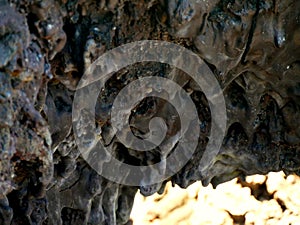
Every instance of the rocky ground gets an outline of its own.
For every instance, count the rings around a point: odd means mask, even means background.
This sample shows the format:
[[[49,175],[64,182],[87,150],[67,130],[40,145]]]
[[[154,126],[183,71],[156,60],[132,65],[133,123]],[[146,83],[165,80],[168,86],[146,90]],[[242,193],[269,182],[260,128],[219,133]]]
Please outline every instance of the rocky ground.
[[[202,224],[221,225],[243,224],[250,225],[254,224],[257,225],[277,225],[295,225],[300,224],[300,178],[293,175],[285,176],[282,172],[276,173],[272,172],[267,175],[257,175],[249,176],[242,180],[237,178],[225,183],[218,185],[215,190],[211,185],[204,187],[198,181],[186,189],[182,189],[177,186],[172,188],[171,183],[168,184],[166,190],[162,195],[156,194],[150,197],[146,198],[138,193],[135,198],[135,201],[131,215],[134,225],[198,225]]]

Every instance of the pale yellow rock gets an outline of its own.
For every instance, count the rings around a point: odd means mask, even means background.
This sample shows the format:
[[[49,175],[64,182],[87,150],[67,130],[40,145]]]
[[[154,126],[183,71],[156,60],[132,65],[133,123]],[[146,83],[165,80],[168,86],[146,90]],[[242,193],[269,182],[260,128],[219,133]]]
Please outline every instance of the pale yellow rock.
[[[265,221],[265,225],[277,225],[278,224],[278,220],[276,219],[271,218],[271,219]]]
[[[253,176],[248,176],[246,177],[246,181],[247,183],[262,184],[266,181],[266,176],[264,175],[251,175]]]
[[[200,192],[201,186],[202,186],[200,182],[195,182],[194,184],[190,185],[187,189],[188,197],[191,198],[196,198],[198,195],[199,190]]]
[[[172,191],[162,199],[161,200],[156,202],[156,207],[151,210],[152,213],[154,214],[158,214],[162,217],[164,217],[171,211],[178,207],[182,206],[188,198],[188,195],[186,191],[178,188],[174,188],[174,191]]]
[[[203,204],[202,206],[196,209],[197,210],[192,216],[190,219],[190,225],[215,225],[219,224],[230,225],[234,224],[232,219],[227,212],[215,208],[209,205]]]
[[[165,218],[161,220],[161,225],[179,224],[180,221],[188,220],[191,216],[192,215],[194,210],[193,209],[189,204],[187,204],[180,207],[179,207],[170,212]]]
[[[285,174],[282,172],[277,173],[273,172],[270,172],[267,177],[267,179],[266,183],[267,189],[270,194],[272,194],[277,190],[283,187],[285,182]]]
[[[268,201],[263,201],[257,209],[252,211],[255,212],[256,217],[258,221],[254,221],[257,223],[257,222],[266,221],[270,219],[276,218],[278,222],[278,220],[282,217],[282,210],[280,206],[276,200],[272,199]]]
[[[279,187],[273,190],[272,190],[274,194],[274,198],[277,199],[283,203],[292,213],[296,215],[300,215],[300,191],[299,193],[300,187],[300,178],[293,175],[289,175],[286,179],[282,180],[280,180],[280,185],[276,185]]]
[[[280,219],[278,223],[278,225],[284,225],[288,224],[295,225],[299,225],[300,223],[300,217],[299,215],[295,215],[289,210],[285,210],[285,212],[284,212],[282,217]]]
[[[246,187],[241,187],[241,185],[240,184],[236,184],[236,180],[231,182],[230,182],[219,185],[214,192],[215,193],[206,196],[206,200],[209,204],[213,205],[221,210],[228,211],[233,215],[242,215],[246,214],[247,211],[250,211],[258,207],[259,207],[259,205],[256,199],[252,196],[251,197],[251,192],[250,188]]]
[[[146,198],[142,196],[138,193],[135,198],[135,202],[131,216],[135,225],[219,225],[223,224],[228,225],[233,225],[235,224],[230,214],[236,216],[245,216],[245,225],[289,225],[300,225],[300,181],[299,177],[292,175],[286,177],[283,173],[270,173],[266,176],[259,176],[255,175],[245,179],[248,184],[244,187],[235,179],[220,185],[214,190],[211,184],[204,188],[199,181],[195,183],[186,189],[182,189],[177,186],[172,188],[170,183],[167,184],[165,192],[161,195],[155,194]],[[268,194],[261,190],[262,197],[257,200],[251,193],[250,187],[256,190],[256,188],[264,188],[264,182],[265,182]],[[280,201],[287,208],[283,211],[279,203]],[[255,193],[260,195],[260,192]],[[271,196],[272,199],[268,200]]]

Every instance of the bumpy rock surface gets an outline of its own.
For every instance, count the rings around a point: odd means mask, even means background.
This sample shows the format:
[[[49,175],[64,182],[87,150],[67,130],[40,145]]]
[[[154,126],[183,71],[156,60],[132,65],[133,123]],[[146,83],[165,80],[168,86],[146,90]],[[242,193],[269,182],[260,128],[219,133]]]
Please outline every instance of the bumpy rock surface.
[[[145,195],[163,191],[166,182],[149,187],[129,187],[110,182],[99,175],[83,160],[75,143],[72,127],[72,103],[76,86],[87,67],[106,51],[126,43],[148,39],[169,41],[183,46],[198,54],[210,67],[224,91],[228,117],[228,127],[221,150],[207,174],[199,174],[198,166],[207,142],[211,125],[211,116],[206,97],[185,74],[166,65],[157,63],[146,63],[136,64],[116,73],[106,84],[106,89],[99,95],[97,107],[101,113],[96,114],[96,122],[102,131],[102,138],[121,161],[135,165],[141,165],[157,162],[163,157],[158,150],[144,154],[126,148],[111,134],[109,113],[115,96],[127,84],[144,74],[161,76],[174,80],[189,92],[198,110],[201,130],[198,148],[189,162],[175,175],[167,179],[184,188],[200,179],[205,186],[211,183],[215,186],[233,178],[257,173],[264,174],[271,171],[300,174],[300,2],[296,0],[279,1],[269,0],[214,0],[210,1],[174,0],[170,1],[158,0],[89,0],[85,1],[77,0],[0,0],[0,170],[0,224],[90,224],[127,224],[135,194],[138,189]],[[145,133],[144,125],[149,119],[158,115],[176,115],[173,109],[160,99],[147,98],[133,111],[131,119],[136,133]],[[175,136],[178,130],[176,125],[169,126],[168,135]]]
[[[131,215],[133,225],[137,225],[141,224],[146,225],[167,225],[171,224],[182,225],[197,225],[202,224],[221,225],[246,225],[285,224],[296,225],[300,223],[300,196],[299,192],[300,184],[300,178],[295,175],[285,176],[283,172],[271,172],[267,175],[257,175],[247,176],[245,180],[236,178],[220,185],[214,190],[211,184],[204,188],[199,181],[184,189],[177,187],[173,187],[169,183],[162,195],[156,194],[147,198],[137,193]]]

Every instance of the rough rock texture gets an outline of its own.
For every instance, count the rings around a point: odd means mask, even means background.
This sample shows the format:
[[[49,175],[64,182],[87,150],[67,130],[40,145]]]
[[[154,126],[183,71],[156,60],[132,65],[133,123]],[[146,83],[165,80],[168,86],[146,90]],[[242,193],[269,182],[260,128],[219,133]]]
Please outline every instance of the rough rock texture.
[[[168,179],[184,188],[197,180],[201,180],[205,186],[211,183],[215,186],[230,179],[256,173],[264,174],[271,171],[300,174],[300,2],[296,0],[279,1],[273,0],[253,0],[249,1],[235,0],[206,1],[178,0],[167,1],[159,0],[89,0],[85,1],[77,0],[0,0],[0,143],[1,147],[0,158],[0,224],[127,224],[135,193],[139,188],[145,196],[163,190],[165,182],[149,187],[129,187],[113,183],[103,178],[90,168],[81,157],[75,143],[72,128],[72,102],[76,86],[84,71],[95,59],[106,51],[122,44],[145,39],[165,40],[179,44],[195,52],[208,64],[224,91],[227,106],[228,128],[221,150],[208,174],[199,174],[198,165],[206,145],[211,125],[211,116],[206,97],[185,74],[164,64],[152,63],[137,64],[120,71],[107,81],[106,88],[99,97],[97,106],[101,112],[96,115],[96,121],[102,132],[102,137],[122,161],[136,165],[158,162],[162,158],[161,151],[153,151],[144,155],[127,149],[112,136],[109,127],[109,114],[113,100],[121,88],[144,73],[173,79],[189,92],[198,110],[201,130],[198,148],[190,161],[181,171]],[[163,100],[147,98],[135,109],[131,118],[137,134],[145,132],[143,124],[156,115],[177,115]],[[170,136],[178,132],[176,123],[167,130]]]

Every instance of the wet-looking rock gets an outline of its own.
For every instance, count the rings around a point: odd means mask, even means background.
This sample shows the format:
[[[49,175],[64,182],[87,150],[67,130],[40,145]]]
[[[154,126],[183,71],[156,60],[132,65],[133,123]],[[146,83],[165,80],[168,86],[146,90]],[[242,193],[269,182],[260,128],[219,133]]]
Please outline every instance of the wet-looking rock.
[[[300,1],[242,0],[169,0],[86,0],[0,0],[0,195],[0,224],[81,225],[124,224],[128,222],[135,194],[138,190],[146,196],[156,193],[162,193],[168,180],[184,188],[200,179],[204,185],[213,184],[214,186],[237,177],[255,174],[265,174],[271,171],[282,171],[287,174],[300,175]],[[212,127],[218,127],[212,115],[211,103],[199,85],[186,72],[165,63],[153,62],[139,62],[117,71],[108,79],[103,81],[104,88],[99,91],[94,111],[95,135],[118,161],[135,166],[148,166],[164,161],[181,141],[180,129],[184,127],[180,122],[180,115],[174,106],[164,99],[153,96],[145,98],[130,110],[129,123],[132,134],[139,139],[145,139],[149,135],[151,120],[158,117],[164,118],[167,142],[163,147],[141,152],[127,146],[116,136],[112,126],[111,114],[115,97],[130,83],[140,78],[153,76],[172,80],[187,93],[195,107],[198,117],[195,125],[200,129],[196,148],[186,164],[171,176],[157,183],[148,185],[149,177],[144,178],[145,183],[133,186],[116,183],[102,176],[85,161],[78,147],[72,124],[73,103],[77,85],[87,69],[101,56],[110,50],[128,43],[143,40],[160,40],[176,44],[187,49],[200,57],[218,83],[225,98],[226,108],[227,124],[221,147],[204,174],[200,162],[208,143]],[[87,128],[90,124],[82,122],[81,126]],[[163,165],[170,168],[174,165]],[[128,96],[135,94],[128,92]]]

